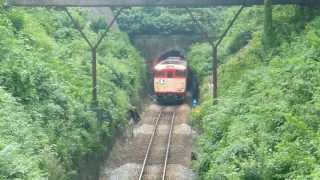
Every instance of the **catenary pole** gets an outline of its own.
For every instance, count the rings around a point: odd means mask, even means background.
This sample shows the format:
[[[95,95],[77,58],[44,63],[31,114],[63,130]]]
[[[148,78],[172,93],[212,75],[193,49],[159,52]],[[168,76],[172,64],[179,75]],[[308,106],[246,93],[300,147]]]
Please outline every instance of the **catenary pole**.
[[[99,38],[98,38],[96,43],[94,44],[90,41],[88,37],[83,31],[80,26],[78,21],[75,19],[67,8],[65,8],[65,11],[66,13],[69,17],[74,25],[74,27],[78,30],[80,34],[86,42],[90,48],[91,52],[91,61],[92,81],[92,109],[96,112],[98,112],[98,107],[99,107],[98,103],[97,82],[97,50],[99,46],[103,40],[107,35],[109,31],[112,27],[123,10],[125,8],[121,8],[116,14],[113,18],[112,20],[107,26],[105,30]]]
[[[189,8],[185,7],[186,10],[192,19],[194,23],[201,32],[202,34],[210,45],[212,49],[212,90],[213,102],[215,103],[217,102],[218,94],[218,61],[219,63],[218,56],[218,48],[224,38],[230,30],[234,23],[241,13],[245,6],[243,4],[238,11],[236,13],[227,27],[219,38],[218,41],[214,42],[214,40],[209,37],[209,33],[202,27],[200,22],[197,20]],[[215,27],[210,27],[213,28]]]

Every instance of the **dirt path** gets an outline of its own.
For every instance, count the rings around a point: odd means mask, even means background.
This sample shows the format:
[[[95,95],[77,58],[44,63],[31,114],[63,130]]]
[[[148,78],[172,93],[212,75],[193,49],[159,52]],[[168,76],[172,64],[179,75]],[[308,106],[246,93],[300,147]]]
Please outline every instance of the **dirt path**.
[[[140,122],[134,126],[131,133],[130,131],[131,137],[118,140],[106,162],[105,166],[101,171],[100,180],[137,180],[139,176],[149,141],[154,128],[154,120],[158,117],[161,110],[161,106],[153,104],[151,104],[144,113]],[[171,147],[169,155],[167,173],[166,179],[171,180],[191,180],[195,179],[195,175],[190,168],[191,164],[192,140],[191,129],[188,124],[188,120],[191,111],[189,106],[185,104],[178,106],[173,106],[163,107],[161,111],[165,112],[176,111],[176,117],[173,132]],[[170,128],[170,120],[160,120],[157,132],[157,137],[155,140],[151,149],[150,158],[147,164],[143,178],[143,179],[154,180],[160,179],[159,174],[161,174],[162,168],[163,155],[166,151],[167,135]]]

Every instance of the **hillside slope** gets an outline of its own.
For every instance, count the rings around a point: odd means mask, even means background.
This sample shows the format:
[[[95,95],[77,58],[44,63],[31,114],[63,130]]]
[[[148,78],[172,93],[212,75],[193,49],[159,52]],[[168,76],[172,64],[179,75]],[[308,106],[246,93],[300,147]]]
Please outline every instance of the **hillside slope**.
[[[91,56],[88,47],[64,12],[52,9],[39,8],[29,9],[5,7],[0,2],[0,179],[48,179],[57,180],[70,179],[78,174],[80,161],[90,154],[101,152],[111,141],[115,132],[127,125],[127,112],[131,105],[137,103],[140,97],[144,74],[144,64],[142,59],[130,43],[129,39],[126,34],[119,32],[110,33],[98,51],[98,95],[100,116],[99,123],[95,112],[91,110]],[[96,22],[87,21],[87,13],[82,10],[76,9],[71,12],[80,23],[83,30],[94,40],[97,36],[96,32],[102,32]]]
[[[219,49],[221,62],[219,73],[219,101],[217,105],[213,105],[208,88],[210,69],[207,69],[210,57],[210,48],[205,44],[199,44],[194,46],[189,54],[192,68],[202,77],[202,104],[193,111],[194,120],[201,131],[201,135],[199,139],[199,156],[194,165],[202,179],[288,179],[320,179],[319,169],[320,147],[319,121],[320,117],[320,58],[319,50],[320,44],[320,16],[315,13],[316,9],[292,6],[274,7],[274,18],[275,40],[273,49],[269,52],[265,53],[261,44],[263,23],[262,9],[256,7],[245,10],[223,46]],[[243,33],[250,35],[245,37]]]

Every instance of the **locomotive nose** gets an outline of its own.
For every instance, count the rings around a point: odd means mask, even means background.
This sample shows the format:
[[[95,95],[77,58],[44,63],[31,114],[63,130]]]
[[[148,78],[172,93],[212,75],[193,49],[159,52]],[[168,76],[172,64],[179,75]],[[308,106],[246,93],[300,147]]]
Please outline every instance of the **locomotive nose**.
[[[156,95],[159,102],[167,103],[168,102],[175,103],[182,102],[184,98],[186,90],[187,84],[187,66],[186,61],[183,60],[183,59],[169,58],[155,65],[154,82],[154,91]]]

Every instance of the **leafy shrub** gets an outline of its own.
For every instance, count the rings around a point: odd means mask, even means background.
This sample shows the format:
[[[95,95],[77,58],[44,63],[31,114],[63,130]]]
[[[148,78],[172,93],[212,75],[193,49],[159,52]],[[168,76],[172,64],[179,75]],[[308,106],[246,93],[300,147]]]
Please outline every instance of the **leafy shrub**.
[[[194,23],[188,12],[184,9],[178,8],[153,8],[147,7],[143,8],[139,7],[140,8],[134,8],[126,9],[119,17],[118,23],[121,29],[127,32],[131,35],[140,34],[188,34],[201,33],[201,32]],[[208,8],[198,9],[191,9],[196,19],[202,23],[204,28],[213,33],[213,35],[217,34],[217,30],[221,29],[212,29],[212,25],[220,26],[222,22],[220,18],[216,17],[224,17],[224,11],[220,8],[212,9]]]
[[[237,52],[241,49],[248,44],[251,39],[251,33],[249,32],[240,32],[242,33],[237,34],[233,41],[228,48],[230,50],[230,54],[232,54]]]
[[[101,31],[105,30],[107,26],[107,22],[105,17],[97,17],[95,18],[94,18],[90,24],[90,26],[91,30],[95,32],[95,33],[99,33]]]
[[[0,107],[0,179],[70,179],[78,173],[80,161],[89,154],[98,153],[104,148],[111,148],[108,144],[116,131],[127,125],[127,111],[133,103],[137,103],[141,94],[144,72],[144,64],[140,56],[130,44],[129,38],[123,33],[119,32],[109,33],[98,52],[98,94],[101,116],[98,124],[97,115],[90,109],[91,97],[91,73],[90,54],[87,46],[76,30],[72,28],[72,24],[66,15],[59,11],[44,9],[29,10],[18,8],[6,9],[0,8]],[[90,23],[83,23],[86,19],[86,14],[79,10],[71,11],[81,23],[83,30],[91,36],[98,35],[90,30]]]
[[[42,156],[47,146],[48,138],[37,123],[33,123],[31,117],[26,113],[21,104],[17,103],[14,98],[7,93],[0,87],[0,138],[1,136],[0,145],[0,179],[40,179],[45,177],[45,169],[40,168],[40,164],[42,160]]]
[[[319,169],[319,110],[320,68],[318,60],[319,56],[316,49],[319,45],[318,30],[320,26],[318,16],[309,19],[310,23],[304,20],[307,25],[303,28],[283,23],[288,21],[292,23],[302,20],[292,13],[297,9],[290,7],[275,8],[275,21],[289,27],[284,32],[281,27],[276,27],[278,34],[278,43],[268,55],[262,54],[261,41],[261,33],[256,31],[259,27],[250,30],[252,34],[252,39],[246,47],[241,49],[234,54],[226,54],[219,70],[219,101],[218,105],[212,105],[207,88],[202,88],[202,104],[194,111],[194,120],[203,132],[199,138],[199,158],[195,163],[195,167],[199,173],[201,179],[311,179],[319,179],[319,174],[315,172]],[[189,56],[195,68],[200,69],[206,66],[207,61],[196,61],[197,57],[209,57],[210,52],[205,50],[205,45],[197,45],[192,48]],[[198,75],[203,76],[203,87],[207,87],[208,79],[201,70]],[[222,51],[231,53],[230,46],[222,45]],[[243,31],[236,29],[235,33],[241,34]],[[241,21],[237,23],[245,25],[247,21]],[[226,44],[231,42],[227,39]],[[197,51],[200,55],[195,55]]]

